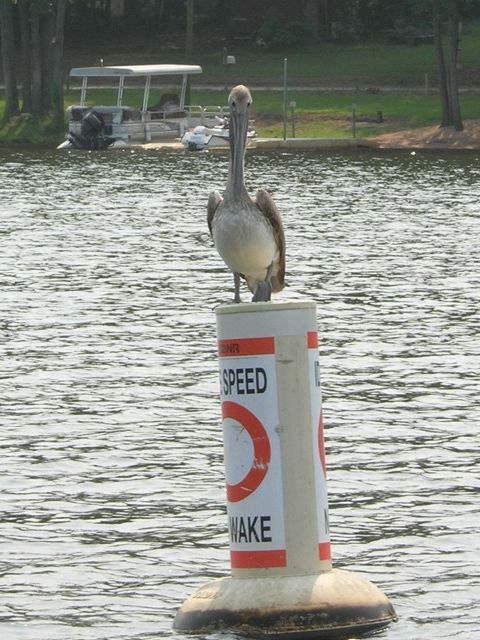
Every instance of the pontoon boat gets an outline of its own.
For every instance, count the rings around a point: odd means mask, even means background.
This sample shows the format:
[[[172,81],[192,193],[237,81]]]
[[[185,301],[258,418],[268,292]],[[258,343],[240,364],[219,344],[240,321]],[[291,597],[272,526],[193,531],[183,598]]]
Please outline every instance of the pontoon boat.
[[[58,149],[105,149],[181,138],[186,131],[197,126],[215,127],[216,122],[215,118],[225,119],[226,113],[221,106],[209,107],[185,105],[187,82],[190,75],[202,73],[202,67],[195,65],[158,64],[156,65],[137,65],[72,68],[69,76],[82,79],[80,103],[67,108],[68,132],[65,141],[59,145]],[[86,101],[88,80],[92,78],[99,80],[118,79],[116,106],[87,106]],[[154,88],[151,82],[159,77],[169,80],[173,77],[181,77],[181,86],[179,95],[169,92],[159,96],[155,104],[149,105],[150,97]],[[144,82],[143,104],[139,106],[127,106],[124,102],[125,80],[142,78]]]

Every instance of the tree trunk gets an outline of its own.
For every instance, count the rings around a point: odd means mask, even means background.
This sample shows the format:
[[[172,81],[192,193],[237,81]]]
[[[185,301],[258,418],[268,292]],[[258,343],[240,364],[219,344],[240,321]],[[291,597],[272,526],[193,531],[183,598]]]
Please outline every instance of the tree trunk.
[[[110,11],[113,18],[123,19],[125,14],[125,0],[110,0]]]
[[[161,23],[162,22],[165,10],[165,0],[157,0],[155,3],[155,15],[156,23],[157,29]]]
[[[314,43],[318,42],[319,34],[318,24],[319,24],[319,0],[305,0],[304,5],[304,28],[310,42]]]
[[[190,59],[192,55],[193,49],[194,21],[194,0],[187,0],[186,5],[186,29],[185,52],[186,63],[191,63]],[[190,104],[191,89],[190,76],[187,76],[185,103]]]
[[[17,83],[16,73],[15,46],[11,0],[0,0],[0,27],[1,49],[5,90],[5,106],[4,119],[6,120],[19,113],[19,105]]]
[[[441,127],[449,126],[452,122],[450,110],[449,93],[448,89],[447,74],[443,49],[442,26],[442,20],[437,1],[433,2],[433,20],[434,42],[435,51],[437,63],[438,77],[441,106]]]
[[[19,21],[23,71],[22,76],[22,111],[28,113],[32,113],[33,109],[32,90],[31,91],[32,77],[30,52],[31,48],[29,14],[29,0],[18,0]]]
[[[187,0],[186,5],[186,34],[185,49],[185,53],[187,60],[192,55],[193,49],[193,36],[194,28],[193,30],[194,20],[194,0]]]
[[[64,66],[63,62],[64,40],[65,6],[65,0],[56,0],[55,25],[54,29],[53,48],[52,99],[52,105],[54,113],[54,118],[63,119],[64,115]]]
[[[52,42],[54,35],[54,17],[52,11],[40,13],[40,35],[41,57],[41,80],[42,102],[42,113],[45,114],[51,111],[52,107],[52,87],[53,67]]]
[[[441,127],[453,125],[458,132],[464,129],[461,116],[457,75],[457,61],[459,40],[458,33],[459,22],[458,9],[458,0],[448,0],[448,64],[445,59],[442,36],[442,21],[441,4],[439,0],[433,0],[433,24],[439,80],[439,87],[442,111]]]
[[[460,108],[457,74],[457,61],[459,41],[458,34],[459,25],[458,10],[458,4],[457,0],[450,0],[449,4],[448,27],[450,55],[448,69],[450,107],[450,111],[452,123],[457,131],[463,131],[463,126]]]
[[[32,93],[32,116],[39,117],[43,115],[42,98],[42,73],[41,54],[42,52],[40,30],[40,17],[37,5],[34,2],[31,7],[31,41],[30,54],[32,77],[31,91]]]

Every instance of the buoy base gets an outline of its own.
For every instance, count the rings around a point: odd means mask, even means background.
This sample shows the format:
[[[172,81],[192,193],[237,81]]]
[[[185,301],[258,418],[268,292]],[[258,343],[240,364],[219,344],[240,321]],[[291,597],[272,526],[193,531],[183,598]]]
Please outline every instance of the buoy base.
[[[389,600],[374,584],[350,571],[334,569],[317,575],[307,576],[290,576],[259,578],[221,578],[206,584],[185,601],[177,613],[174,623],[175,630],[191,633],[207,633],[219,630],[230,630],[245,636],[272,640],[321,639],[341,639],[378,630],[397,620],[395,611]]]

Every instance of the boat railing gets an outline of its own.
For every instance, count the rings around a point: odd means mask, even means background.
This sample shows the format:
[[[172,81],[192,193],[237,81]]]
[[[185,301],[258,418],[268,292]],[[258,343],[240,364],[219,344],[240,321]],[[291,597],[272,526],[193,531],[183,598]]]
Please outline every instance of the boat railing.
[[[145,110],[124,106],[107,106],[99,105],[92,107],[84,105],[72,105],[67,110],[69,125],[69,133],[78,135],[81,131],[83,117],[92,109],[100,113],[104,122],[104,135],[129,141],[139,139],[150,142],[154,139],[169,137],[181,137],[188,130],[200,125],[208,127],[223,126],[228,127],[228,107],[223,107],[219,105],[187,105],[181,111],[154,109]]]
[[[190,126],[202,125],[211,126],[218,123],[216,119],[225,119],[228,115],[229,112],[228,107],[223,107],[219,105],[187,105],[185,108]]]

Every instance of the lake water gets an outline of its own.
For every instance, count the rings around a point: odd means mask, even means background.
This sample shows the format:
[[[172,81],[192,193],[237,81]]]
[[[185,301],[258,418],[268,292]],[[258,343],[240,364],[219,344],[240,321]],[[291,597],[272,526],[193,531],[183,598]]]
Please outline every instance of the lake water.
[[[0,637],[4,640],[181,640],[171,627],[178,606],[200,585],[229,572],[222,444],[216,358],[215,306],[232,300],[232,278],[211,246],[206,224],[207,193],[224,185],[227,165],[224,154],[0,152],[0,445]],[[353,154],[250,154],[247,161],[248,187],[268,186],[284,215],[288,248],[288,289],[275,299],[311,298],[318,302],[332,545],[335,567],[353,569],[376,583],[391,599],[401,620],[380,635],[387,640],[478,639],[480,635],[479,379],[480,359],[480,155],[359,153]]]

